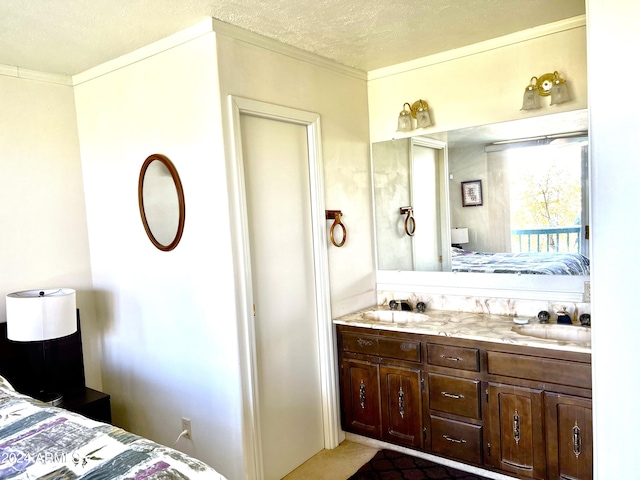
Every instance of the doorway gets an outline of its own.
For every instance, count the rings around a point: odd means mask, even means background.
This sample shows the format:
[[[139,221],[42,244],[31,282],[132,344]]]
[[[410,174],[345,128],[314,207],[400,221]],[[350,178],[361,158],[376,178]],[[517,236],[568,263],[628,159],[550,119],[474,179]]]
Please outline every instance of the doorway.
[[[321,160],[319,146],[319,115],[232,96],[232,109],[236,157],[232,172],[240,221],[237,229],[238,305],[242,317],[239,331],[242,356],[245,456],[247,478],[271,480],[281,478],[324,448],[334,448],[338,443],[338,421],[330,312]]]

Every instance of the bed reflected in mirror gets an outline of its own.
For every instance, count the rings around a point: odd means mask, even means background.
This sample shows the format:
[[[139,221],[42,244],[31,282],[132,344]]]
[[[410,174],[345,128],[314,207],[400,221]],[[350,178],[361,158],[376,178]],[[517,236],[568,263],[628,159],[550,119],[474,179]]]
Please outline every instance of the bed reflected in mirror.
[[[421,164],[425,156],[418,137],[395,140],[372,145],[376,220],[376,241],[379,270],[448,272],[505,273],[532,275],[589,275],[589,187],[587,111],[576,111],[441,133],[435,136],[445,142],[442,166],[431,158],[428,169]],[[412,206],[416,227],[414,236],[403,235],[401,218],[397,214],[400,203]],[[451,229],[466,229],[465,243],[454,243]],[[430,199],[427,203],[420,199],[426,196]],[[430,258],[422,258],[426,251]]]

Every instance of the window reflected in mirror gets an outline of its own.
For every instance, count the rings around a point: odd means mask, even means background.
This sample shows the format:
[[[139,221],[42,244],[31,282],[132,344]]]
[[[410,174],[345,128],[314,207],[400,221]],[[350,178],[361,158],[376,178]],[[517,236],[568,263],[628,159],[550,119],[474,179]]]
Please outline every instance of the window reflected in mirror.
[[[518,142],[502,145],[474,146],[449,150],[451,226],[468,228],[469,236],[468,243],[452,249],[452,271],[464,272],[573,275],[589,275],[588,243],[586,239],[588,212],[588,182],[587,139],[584,135],[565,138],[541,139],[531,142]],[[485,201],[482,208],[463,208],[456,185],[464,181],[470,170],[476,175],[480,174],[483,181]]]
[[[372,145],[378,270],[504,273],[532,275],[589,275],[588,209],[589,193],[587,111],[577,111],[435,134],[435,139],[444,140],[442,149],[421,146],[421,142],[437,141],[423,137],[406,138]],[[412,206],[416,225],[415,236],[403,235],[402,219],[398,214],[399,204]],[[463,202],[462,184],[477,181],[482,187],[482,202]],[[466,228],[469,238],[465,243],[452,246],[451,229]],[[425,148],[433,150],[425,155]]]

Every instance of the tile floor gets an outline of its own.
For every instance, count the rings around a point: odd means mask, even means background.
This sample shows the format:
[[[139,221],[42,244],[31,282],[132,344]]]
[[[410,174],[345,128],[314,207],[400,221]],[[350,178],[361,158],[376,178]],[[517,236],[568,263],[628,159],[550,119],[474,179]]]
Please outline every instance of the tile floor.
[[[323,450],[307,461],[291,473],[285,476],[283,480],[346,480],[358,470],[363,465],[371,459],[379,449],[369,446],[345,440],[336,448],[332,450]]]

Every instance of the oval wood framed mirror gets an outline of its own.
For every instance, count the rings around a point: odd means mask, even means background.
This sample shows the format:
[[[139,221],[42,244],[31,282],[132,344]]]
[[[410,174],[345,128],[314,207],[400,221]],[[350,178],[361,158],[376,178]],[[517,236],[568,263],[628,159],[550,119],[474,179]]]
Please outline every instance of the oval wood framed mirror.
[[[146,159],[141,168],[138,185],[138,196],[140,213],[143,225],[150,240],[157,248],[163,251],[171,251],[178,245],[183,233],[185,218],[185,209],[184,194],[180,178],[174,165],[166,156],[159,154],[152,154]]]

